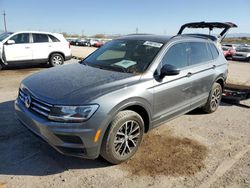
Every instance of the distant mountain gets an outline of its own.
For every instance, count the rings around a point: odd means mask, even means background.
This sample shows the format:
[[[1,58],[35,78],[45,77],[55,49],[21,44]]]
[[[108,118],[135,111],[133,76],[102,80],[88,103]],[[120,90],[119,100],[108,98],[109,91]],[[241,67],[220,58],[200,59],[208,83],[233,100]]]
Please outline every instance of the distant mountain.
[[[228,34],[227,34],[226,38],[238,38],[245,37],[250,38],[250,33],[230,33]]]

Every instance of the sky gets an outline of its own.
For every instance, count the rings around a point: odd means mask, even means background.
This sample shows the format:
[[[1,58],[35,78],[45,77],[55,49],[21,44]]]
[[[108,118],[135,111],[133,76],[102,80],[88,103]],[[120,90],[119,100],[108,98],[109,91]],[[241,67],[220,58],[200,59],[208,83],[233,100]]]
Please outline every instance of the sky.
[[[172,35],[177,33],[181,25],[188,22],[205,21],[219,21],[224,22],[229,21],[237,24],[238,28],[230,31],[234,33],[250,33],[250,0],[239,0],[235,1],[227,0],[175,0],[171,1],[165,0],[70,0],[0,0],[0,30],[4,30],[3,17],[3,11],[6,11],[7,28],[9,31],[28,30],[34,30],[56,32],[65,32],[73,34],[77,34],[92,35],[102,33],[107,35],[116,34],[124,34],[135,33],[137,27],[139,33],[147,33]]]

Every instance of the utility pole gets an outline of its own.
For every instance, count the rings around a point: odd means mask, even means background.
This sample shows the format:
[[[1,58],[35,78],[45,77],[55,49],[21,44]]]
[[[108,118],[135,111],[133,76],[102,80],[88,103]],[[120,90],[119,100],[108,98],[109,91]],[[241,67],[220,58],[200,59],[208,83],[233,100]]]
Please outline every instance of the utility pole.
[[[6,19],[6,15],[5,11],[3,12],[4,22],[5,32],[7,32]]]
[[[138,34],[138,30],[139,30],[137,26],[136,28],[136,34]]]
[[[84,36],[84,30],[82,28],[81,35],[83,39]]]

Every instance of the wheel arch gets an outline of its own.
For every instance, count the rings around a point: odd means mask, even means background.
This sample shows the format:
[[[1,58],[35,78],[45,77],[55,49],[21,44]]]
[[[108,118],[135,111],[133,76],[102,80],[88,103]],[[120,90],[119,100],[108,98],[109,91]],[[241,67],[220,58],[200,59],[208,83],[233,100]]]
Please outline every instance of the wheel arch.
[[[147,132],[150,130],[151,124],[151,120],[152,114],[150,104],[149,102],[142,98],[130,98],[132,99],[127,99],[121,102],[114,107],[108,114],[109,114],[111,118],[110,119],[109,124],[111,123],[113,118],[121,111],[126,110],[130,110],[134,111],[140,115],[144,121],[145,132]]]
[[[57,53],[63,56],[64,61],[65,61],[65,57],[66,58],[64,53],[60,51],[54,51],[50,53],[48,57],[48,59],[49,61],[52,55]]]
[[[225,84],[225,79],[223,75],[221,75],[216,78],[214,83],[219,83],[221,85],[222,89],[223,90],[224,90]]]

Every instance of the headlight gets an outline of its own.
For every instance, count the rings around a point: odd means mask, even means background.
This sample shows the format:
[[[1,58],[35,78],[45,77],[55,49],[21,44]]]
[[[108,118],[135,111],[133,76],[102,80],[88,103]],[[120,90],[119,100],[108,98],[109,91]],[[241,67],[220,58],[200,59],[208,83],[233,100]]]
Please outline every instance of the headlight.
[[[95,104],[91,105],[81,106],[54,106],[51,110],[49,117],[48,117],[50,120],[62,122],[82,122],[87,120],[95,113],[99,106]]]

